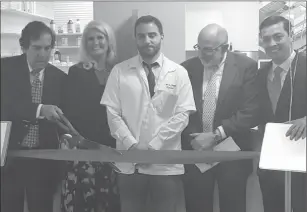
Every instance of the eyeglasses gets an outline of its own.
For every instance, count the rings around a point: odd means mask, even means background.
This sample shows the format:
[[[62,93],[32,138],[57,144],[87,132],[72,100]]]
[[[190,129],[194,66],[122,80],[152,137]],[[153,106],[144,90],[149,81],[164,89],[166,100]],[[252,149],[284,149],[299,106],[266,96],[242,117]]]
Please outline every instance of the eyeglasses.
[[[201,50],[202,53],[206,53],[211,54],[215,53],[220,47],[224,47],[224,46],[228,48],[229,45],[227,43],[223,43],[214,48],[211,48],[205,47],[201,49],[199,45],[197,44],[192,47],[196,50]]]
[[[272,39],[273,39],[274,42],[277,43],[281,42],[285,37],[286,36],[278,34],[276,35],[271,36],[267,36],[261,37],[261,39],[262,43],[269,44],[270,44]]]

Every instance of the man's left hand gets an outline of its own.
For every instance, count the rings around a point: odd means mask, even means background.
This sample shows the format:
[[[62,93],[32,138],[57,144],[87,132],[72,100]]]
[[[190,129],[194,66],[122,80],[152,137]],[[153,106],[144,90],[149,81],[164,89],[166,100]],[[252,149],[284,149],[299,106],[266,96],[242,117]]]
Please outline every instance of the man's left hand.
[[[306,138],[306,117],[303,118],[299,119],[298,119],[291,121],[285,123],[288,124],[292,124],[292,125],[287,132],[286,135],[288,138],[290,135],[290,140],[296,139],[294,140],[296,141],[301,138],[304,139]]]
[[[213,132],[210,132],[206,133],[193,133],[189,135],[195,138],[191,141],[192,148],[196,150],[203,150],[212,149],[215,144],[215,134]]]

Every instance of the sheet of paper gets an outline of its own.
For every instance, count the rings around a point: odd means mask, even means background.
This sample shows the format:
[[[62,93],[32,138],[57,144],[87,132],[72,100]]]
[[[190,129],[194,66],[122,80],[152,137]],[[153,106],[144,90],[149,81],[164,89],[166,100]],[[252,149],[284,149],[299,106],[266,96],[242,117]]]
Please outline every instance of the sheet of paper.
[[[213,148],[214,151],[240,151],[240,149],[234,141],[232,137],[229,137],[222,142]],[[210,164],[205,163],[201,163],[195,164],[199,169],[202,173],[203,173],[213,167],[219,163],[217,162]]]
[[[266,126],[260,157],[260,161],[259,166],[262,169],[276,170],[287,171],[302,172],[306,172],[306,138],[298,140],[299,141],[291,140],[285,136],[288,129],[290,128],[291,124],[269,123]]]
[[[6,154],[8,144],[9,134],[10,134],[11,122],[9,122],[1,121],[1,166],[4,166]]]
[[[7,129],[7,123],[5,123],[1,122],[1,154],[2,156],[4,144],[6,131]]]

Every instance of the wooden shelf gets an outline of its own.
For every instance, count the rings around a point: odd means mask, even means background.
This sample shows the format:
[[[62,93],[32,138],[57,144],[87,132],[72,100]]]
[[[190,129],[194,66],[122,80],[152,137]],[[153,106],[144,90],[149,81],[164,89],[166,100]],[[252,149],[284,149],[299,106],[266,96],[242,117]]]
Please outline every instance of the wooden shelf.
[[[12,32],[1,32],[1,36],[10,36],[19,37],[22,35],[20,33]]]
[[[48,21],[50,21],[54,18],[48,17],[47,17],[40,15],[34,14],[27,12],[19,10],[13,9],[1,9],[1,16],[4,15],[10,15],[19,16],[21,17],[30,19],[35,20]]]

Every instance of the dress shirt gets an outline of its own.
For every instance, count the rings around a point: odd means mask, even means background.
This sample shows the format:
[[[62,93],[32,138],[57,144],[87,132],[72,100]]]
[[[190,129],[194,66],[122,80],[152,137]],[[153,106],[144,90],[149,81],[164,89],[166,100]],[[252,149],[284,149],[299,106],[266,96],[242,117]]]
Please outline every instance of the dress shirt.
[[[203,101],[204,99],[204,94],[206,90],[208,83],[211,77],[214,73],[215,72],[217,72],[216,92],[216,100],[218,99],[219,91],[221,82],[224,69],[224,67],[227,55],[227,52],[226,52],[220,64],[215,68],[209,69],[206,67],[204,67],[203,82],[203,93],[202,91]],[[225,132],[222,126],[219,126],[218,129],[220,132],[223,139],[227,137]]]
[[[40,112],[43,105],[44,104],[39,104],[37,109],[36,116],[37,119],[42,119],[45,117],[40,116]],[[35,78],[31,73],[33,70],[28,61],[27,62],[30,73],[30,80],[31,86]],[[43,86],[44,74],[45,69],[42,69],[39,73],[39,78]]]
[[[288,72],[290,70],[291,64],[295,56],[295,51],[292,51],[291,55],[281,64],[279,65],[276,64],[273,62],[272,68],[269,73],[268,75],[268,79],[271,83],[273,81],[275,74],[274,70],[275,71],[277,67],[278,66],[280,67],[284,70],[281,73],[281,82],[282,88],[284,83],[284,82]]]
[[[155,77],[155,83],[157,84],[158,79],[161,71],[161,67],[163,67],[163,54],[160,54],[156,61],[155,60],[152,64],[156,62],[157,64],[158,62],[159,66],[153,66],[152,69],[153,72]],[[146,63],[139,54],[139,58],[140,64],[143,64],[143,62]],[[147,68],[144,68],[146,75],[147,76],[148,76],[148,72]]]

